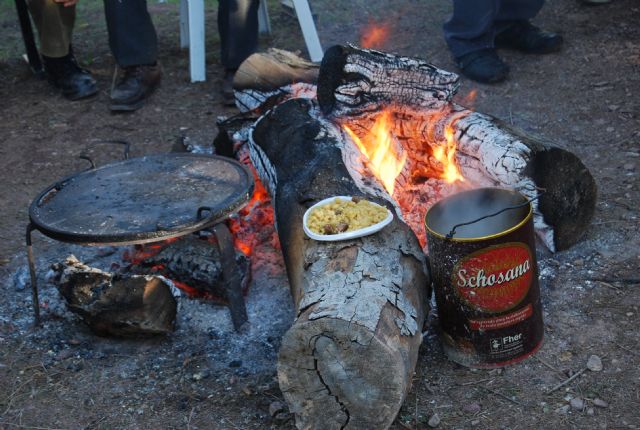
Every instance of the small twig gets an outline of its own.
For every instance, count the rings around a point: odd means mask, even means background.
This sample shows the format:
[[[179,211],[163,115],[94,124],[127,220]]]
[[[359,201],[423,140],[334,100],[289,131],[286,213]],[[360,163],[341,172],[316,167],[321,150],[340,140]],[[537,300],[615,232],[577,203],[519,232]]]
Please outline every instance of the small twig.
[[[236,429],[241,430],[241,428],[239,427],[228,418],[224,418],[224,420],[225,420],[230,424]]]
[[[617,283],[630,284],[640,284],[640,278],[592,278],[591,281],[612,283],[611,282]]]
[[[584,367],[569,378],[558,384],[546,392],[547,395],[550,394],[574,380],[578,377],[588,369],[587,367]]]
[[[418,395],[416,391],[415,402],[415,412],[414,421],[416,429],[417,429],[418,417]]]
[[[517,405],[524,407],[525,405],[522,403],[508,396],[484,386],[485,387],[480,387],[487,391],[504,399]]]
[[[459,384],[459,386],[468,386],[477,384],[493,380],[493,378],[488,378],[484,379],[473,381],[462,383]]]
[[[557,369],[547,362],[541,358],[537,356],[534,356],[539,362],[555,372],[559,375],[564,379],[564,375],[561,371]]]
[[[621,289],[620,288],[608,283],[609,282],[599,281],[599,280],[594,282],[598,283],[598,284],[608,288],[613,289],[617,291],[621,291]]]
[[[614,341],[611,342],[613,343],[620,348],[636,356],[640,356],[640,354],[639,353],[628,348]]]
[[[45,430],[68,430],[66,429],[60,428],[40,427],[33,426],[13,423],[8,422],[0,421],[0,425],[4,425],[11,426],[22,429]]]
[[[193,407],[190,412],[186,426],[187,430],[189,430],[191,429],[191,425],[190,424],[194,414],[195,408],[196,407]]]
[[[414,430],[409,424],[405,423],[400,419],[397,420],[397,421],[400,426],[408,430]]]

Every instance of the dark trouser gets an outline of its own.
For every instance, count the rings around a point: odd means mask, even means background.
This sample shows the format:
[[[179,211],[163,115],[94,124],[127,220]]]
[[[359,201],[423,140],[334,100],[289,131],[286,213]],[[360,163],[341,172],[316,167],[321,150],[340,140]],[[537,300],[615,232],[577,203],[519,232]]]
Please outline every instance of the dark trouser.
[[[104,0],[105,12],[109,37],[110,48],[118,64],[122,67],[154,63],[157,58],[157,35],[147,8],[146,0]],[[235,69],[250,55],[257,49],[258,39],[258,14],[259,0],[219,0],[218,23],[221,41],[221,61],[224,67],[230,69]]]
[[[218,24],[221,43],[221,62],[226,69],[237,69],[246,58],[256,51],[258,43],[258,14],[259,0],[219,0],[218,19]]]
[[[65,7],[61,4],[56,3],[52,0],[28,0],[28,6],[39,36],[41,54],[47,57],[58,58],[66,56],[69,52],[76,11],[75,6]]]
[[[533,19],[543,6],[544,0],[453,0],[453,15],[443,26],[445,39],[454,57],[458,57],[479,50],[494,47],[494,40],[497,33],[509,27],[515,21]]]
[[[118,65],[123,67],[156,63],[157,58],[157,35],[152,21],[147,9],[147,0],[104,0],[104,4],[110,47]]]

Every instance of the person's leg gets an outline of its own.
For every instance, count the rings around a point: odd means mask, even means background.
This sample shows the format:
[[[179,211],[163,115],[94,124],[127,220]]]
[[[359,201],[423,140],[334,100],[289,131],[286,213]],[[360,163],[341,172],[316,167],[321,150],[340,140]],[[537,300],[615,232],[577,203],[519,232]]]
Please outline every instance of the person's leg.
[[[457,58],[472,52],[494,47],[495,30],[494,25],[495,18],[500,8],[500,0],[453,0],[453,13],[449,20],[443,26],[445,39],[453,56]]]
[[[453,13],[450,19],[443,25],[445,39],[452,53],[461,72],[466,76],[473,80],[485,83],[492,83],[499,82],[505,79],[509,72],[509,68],[497,55],[494,48],[494,43],[496,32],[495,19],[500,9],[501,0],[453,0]]]
[[[496,25],[499,31],[503,29],[499,27],[504,26],[504,22],[523,21],[528,21],[534,18],[542,8],[544,4],[544,0],[501,0],[499,9],[495,19],[496,19]]]
[[[75,6],[66,7],[51,0],[30,0],[27,5],[37,29],[40,42],[40,50],[44,66],[49,82],[56,87],[62,90],[62,95],[71,100],[77,100],[96,94],[98,90],[95,81],[89,72],[79,67],[75,58],[71,45],[72,35],[75,18]]]
[[[52,0],[29,0],[28,5],[33,21],[38,31],[40,46],[40,51],[42,55],[53,58],[58,58],[66,56],[69,52],[69,48],[71,44],[72,34],[75,18],[75,6],[65,7],[56,3]]]
[[[146,0],[104,0],[104,5],[110,48],[119,66],[123,67],[152,64],[157,62],[157,36],[155,28],[148,12]]]
[[[159,85],[161,78],[161,72],[160,67],[157,63],[157,36],[154,25],[148,12],[146,0],[104,0],[105,13],[109,38],[109,45],[118,65],[125,71],[111,92],[111,101],[110,110],[115,111],[133,111],[143,106],[145,100]]]
[[[219,0],[218,22],[221,44],[221,61],[225,69],[236,70],[246,58],[256,51],[258,44],[258,16],[259,0]]]
[[[221,62],[225,70],[221,91],[225,104],[230,105],[236,104],[233,90],[233,78],[237,69],[243,61],[256,51],[258,44],[258,16],[259,0],[219,0],[218,17],[218,25],[221,44]]]
[[[560,50],[563,42],[562,36],[555,33],[543,31],[531,24],[530,20],[536,16],[544,4],[544,0],[502,0],[500,9],[497,15],[495,28],[497,32],[495,42],[496,46],[516,49],[526,53],[541,54],[556,52]]]

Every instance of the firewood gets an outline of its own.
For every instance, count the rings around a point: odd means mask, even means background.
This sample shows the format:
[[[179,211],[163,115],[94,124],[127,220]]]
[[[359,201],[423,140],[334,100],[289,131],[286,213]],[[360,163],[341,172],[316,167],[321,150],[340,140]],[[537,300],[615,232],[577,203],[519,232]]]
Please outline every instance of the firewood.
[[[438,109],[448,104],[459,87],[459,77],[455,74],[439,69],[423,60],[415,58],[403,57],[372,50],[362,49],[350,46],[333,46],[326,51],[321,64],[318,80],[318,100],[324,113],[336,116],[350,116],[376,112],[392,103],[412,107],[416,109]]]
[[[517,189],[533,201],[536,232],[551,251],[566,249],[582,238],[594,213],[597,191],[595,181],[587,168],[576,155],[545,139],[533,137],[491,116],[474,112],[448,101],[455,88],[446,87],[452,91],[412,93],[393,83],[385,86],[383,72],[375,74],[381,82],[371,85],[357,84],[357,91],[344,89],[354,87],[354,71],[384,70],[391,63],[408,61],[402,57],[372,55],[370,51],[349,47],[333,47],[328,50],[321,65],[318,83],[318,101],[323,112],[337,123],[348,124],[359,136],[369,133],[379,112],[385,108],[393,112],[393,132],[410,159],[398,180],[398,199],[406,201],[399,206],[408,210],[407,221],[417,233],[423,231],[424,214],[435,198],[444,197],[428,179],[436,179],[440,167],[433,157],[433,148],[445,142],[445,128],[451,127],[458,147],[456,157],[463,176],[470,181],[466,186],[493,186]],[[447,72],[424,68],[425,78],[440,82],[436,78],[449,76]],[[391,89],[382,93],[378,90],[380,86]],[[413,85],[414,78],[405,85]],[[418,235],[424,241],[424,233]]]
[[[301,228],[304,211],[315,202],[334,195],[355,195],[390,206],[387,202],[362,192],[351,178],[343,162],[339,129],[313,115],[316,109],[309,100],[295,99],[280,105],[259,120],[253,131],[251,141],[252,161],[273,197],[277,227],[296,311],[296,319],[283,339],[278,360],[278,376],[281,389],[300,429],[360,429],[389,428],[409,390],[421,340],[422,323],[428,310],[429,282],[424,256],[413,232],[397,218],[377,234],[339,242],[319,242],[307,238]]]
[[[154,276],[120,276],[89,267],[77,260],[73,255],[63,262],[54,266],[56,285],[62,296],[66,299],[69,310],[80,315],[94,333],[103,336],[138,337],[171,333],[174,329],[177,303],[165,278]]]
[[[319,68],[317,64],[312,63],[290,52],[271,48],[266,52],[256,53],[247,58],[239,67],[234,77],[233,85],[236,97],[237,103],[242,111],[250,111],[260,107],[264,111],[302,92],[315,90]]]

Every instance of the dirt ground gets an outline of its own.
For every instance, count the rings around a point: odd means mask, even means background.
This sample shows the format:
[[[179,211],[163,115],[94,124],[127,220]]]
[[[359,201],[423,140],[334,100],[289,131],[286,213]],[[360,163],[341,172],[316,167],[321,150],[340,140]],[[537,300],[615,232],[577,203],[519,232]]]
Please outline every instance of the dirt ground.
[[[0,1],[0,181],[0,239],[0,428],[61,429],[196,429],[293,429],[293,418],[284,412],[271,418],[269,408],[283,401],[275,376],[275,359],[280,337],[292,320],[284,273],[263,268],[256,274],[249,306],[255,327],[249,336],[233,337],[223,310],[192,303],[180,303],[189,314],[180,318],[176,335],[162,340],[130,341],[97,338],[61,306],[54,289],[43,284],[43,329],[31,328],[31,297],[25,279],[24,235],[30,201],[45,187],[64,176],[88,167],[78,156],[92,143],[101,139],[124,139],[133,143],[132,156],[167,151],[182,135],[207,146],[216,134],[215,118],[235,112],[222,106],[218,91],[221,77],[214,2],[207,2],[207,82],[189,84],[188,53],[178,47],[178,2],[149,4],[159,32],[163,85],[143,109],[129,115],[113,115],[108,112],[108,92],[114,72],[101,9],[92,2],[81,2],[74,44],[80,61],[94,72],[102,92],[87,101],[67,102],[45,82],[33,77],[20,57],[23,51],[12,1]],[[476,110],[502,118],[517,127],[557,143],[578,155],[595,176],[600,191],[595,217],[584,239],[567,251],[551,254],[539,244],[538,253],[545,322],[545,340],[540,352],[523,363],[492,371],[466,369],[446,360],[432,325],[425,335],[412,388],[392,429],[450,428],[507,429],[550,428],[605,429],[640,428],[640,320],[638,207],[640,184],[640,4],[633,0],[616,0],[606,6],[588,7],[575,0],[549,0],[535,22],[546,28],[563,32],[566,43],[561,54],[539,57],[503,52],[512,70],[510,81],[490,87],[464,80],[460,96],[477,89]],[[372,20],[390,24],[391,34],[383,49],[424,58],[447,70],[455,70],[439,30],[451,7],[448,0],[366,0],[322,2],[311,1],[323,45],[358,41],[361,30]],[[305,51],[296,21],[273,0],[270,9],[274,33],[263,45]],[[92,252],[56,243],[36,233],[34,242],[40,268],[72,252],[88,255]],[[100,147],[90,150],[100,164],[119,156],[117,151]],[[602,359],[602,370],[584,370],[592,354]],[[552,389],[578,372],[582,373],[558,389]],[[209,313],[223,316],[209,321]]]

